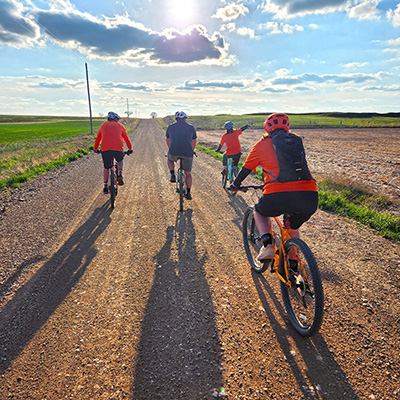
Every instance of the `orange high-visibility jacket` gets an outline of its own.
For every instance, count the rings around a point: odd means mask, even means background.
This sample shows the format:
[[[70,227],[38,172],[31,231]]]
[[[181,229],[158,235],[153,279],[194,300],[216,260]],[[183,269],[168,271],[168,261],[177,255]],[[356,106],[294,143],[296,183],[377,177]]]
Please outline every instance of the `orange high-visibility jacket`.
[[[94,149],[96,152],[101,142],[100,150],[105,151],[110,150],[119,151],[123,151],[123,142],[125,142],[129,150],[132,150],[132,144],[127,134],[125,127],[120,123],[116,121],[105,121],[101,126],[98,132],[94,145]]]

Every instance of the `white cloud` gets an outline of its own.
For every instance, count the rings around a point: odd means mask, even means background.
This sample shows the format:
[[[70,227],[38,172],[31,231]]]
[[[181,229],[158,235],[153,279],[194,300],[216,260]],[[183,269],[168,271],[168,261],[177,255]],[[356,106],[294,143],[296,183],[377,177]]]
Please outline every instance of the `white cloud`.
[[[275,0],[265,0],[261,6],[261,7],[264,12],[272,13],[276,19],[284,19],[311,14],[325,14],[344,10],[351,4],[351,0]]]
[[[301,26],[297,25],[291,25],[279,22],[273,21],[268,21],[268,22],[259,25],[260,29],[269,31],[269,33],[274,34],[291,34],[297,31],[302,31],[305,29]]]
[[[0,0],[0,44],[2,44],[17,48],[24,48],[31,47],[35,45],[40,45],[40,31],[39,27],[30,13],[29,9],[23,7],[22,3],[14,0]]]
[[[303,64],[305,64],[305,60],[300,58],[293,58],[290,60],[292,64],[298,63]]]
[[[360,3],[353,7],[349,7],[347,11],[349,16],[349,17],[364,20],[379,19],[379,13],[377,7],[380,0],[364,0],[360,2]]]
[[[249,11],[249,9],[241,3],[231,3],[222,8],[218,8],[216,12],[212,17],[213,18],[218,18],[223,20],[224,21],[230,21],[236,19],[241,15],[246,15]]]
[[[362,63],[356,62],[351,62],[353,63],[348,63],[344,65],[344,68],[347,69],[355,69],[362,68],[368,65],[368,63],[366,62]]]
[[[400,3],[398,3],[396,9],[394,10],[391,9],[387,11],[387,17],[390,22],[396,27],[400,26]]]
[[[244,27],[241,27],[237,29],[237,33],[242,36],[249,36],[251,38],[255,38],[255,31],[252,29]]]
[[[253,39],[259,39],[256,35],[254,30],[246,27],[237,27],[235,23],[234,22],[230,22],[221,26],[220,30],[223,31],[235,32],[239,35],[244,36],[248,36]]]

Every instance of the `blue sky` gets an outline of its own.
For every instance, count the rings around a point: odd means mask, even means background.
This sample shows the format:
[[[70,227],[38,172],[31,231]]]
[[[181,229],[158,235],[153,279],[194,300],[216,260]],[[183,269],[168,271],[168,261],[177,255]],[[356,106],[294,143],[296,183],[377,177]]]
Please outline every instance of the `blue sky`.
[[[89,115],[85,76],[85,61],[88,65],[93,115],[98,116],[112,110],[124,115],[128,99],[133,116],[148,117],[152,111],[162,117],[181,109],[190,114],[250,113],[279,111],[290,113],[333,111],[384,112],[398,112],[400,103],[400,2],[384,0],[198,0],[77,0],[73,1],[57,0],[0,0],[0,114],[51,115]]]

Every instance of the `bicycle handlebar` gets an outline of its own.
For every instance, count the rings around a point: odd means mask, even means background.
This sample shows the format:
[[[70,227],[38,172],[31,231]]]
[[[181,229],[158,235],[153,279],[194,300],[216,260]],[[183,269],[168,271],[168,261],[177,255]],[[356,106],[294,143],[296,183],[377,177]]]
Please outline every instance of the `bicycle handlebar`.
[[[246,186],[241,186],[238,188],[233,189],[231,185],[228,189],[229,190],[234,191],[238,191],[247,192],[249,189],[262,190],[264,189],[264,185],[244,185]]]
[[[127,150],[129,151],[123,151],[124,155],[128,155],[129,157],[130,153],[131,155],[133,151],[131,150]],[[97,154],[101,154],[103,152],[99,149],[96,151],[95,151]]]

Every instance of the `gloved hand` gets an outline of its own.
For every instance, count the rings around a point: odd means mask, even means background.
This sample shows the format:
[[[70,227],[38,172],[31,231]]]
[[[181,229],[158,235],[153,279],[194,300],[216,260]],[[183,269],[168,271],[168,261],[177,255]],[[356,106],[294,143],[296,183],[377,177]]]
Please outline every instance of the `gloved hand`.
[[[129,155],[133,153],[133,149],[132,151],[131,149],[127,151],[127,155]]]
[[[99,149],[95,150],[94,151],[98,154],[102,153],[101,152],[101,150]]]

